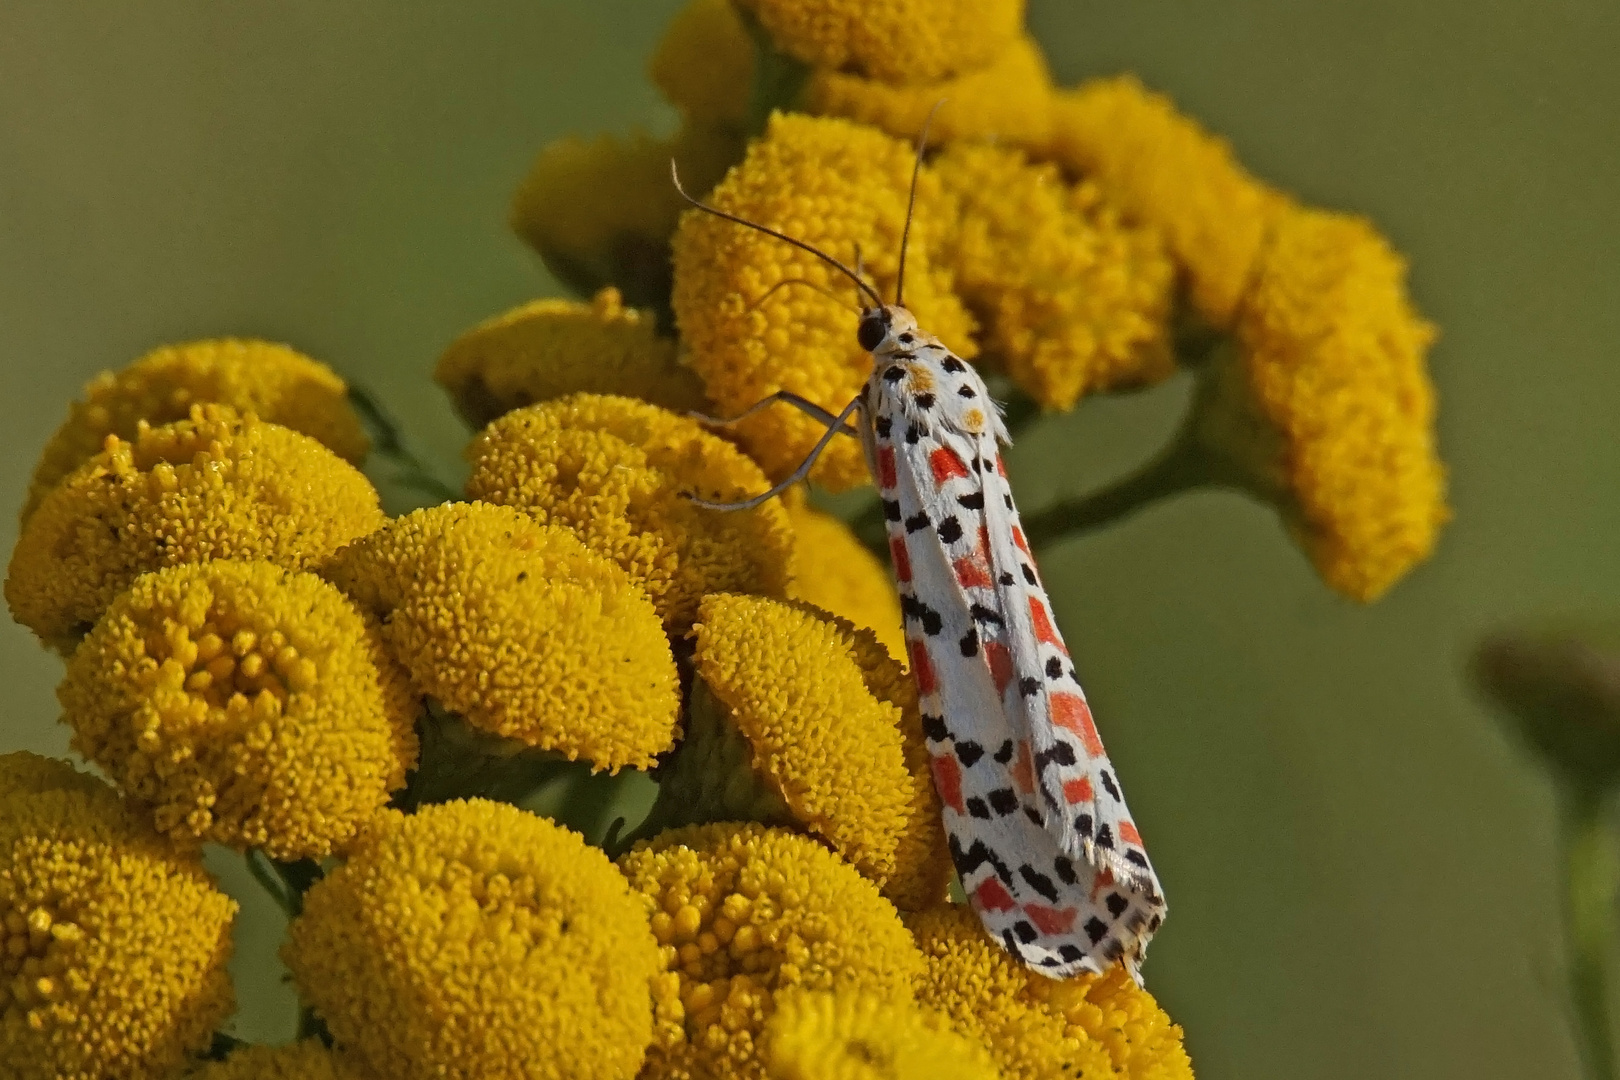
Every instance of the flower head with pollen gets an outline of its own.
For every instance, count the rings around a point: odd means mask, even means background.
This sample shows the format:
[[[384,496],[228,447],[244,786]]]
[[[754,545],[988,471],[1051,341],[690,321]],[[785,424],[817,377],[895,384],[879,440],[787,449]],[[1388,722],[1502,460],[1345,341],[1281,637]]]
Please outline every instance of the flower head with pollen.
[[[342,849],[403,782],[415,762],[417,698],[404,671],[384,650],[376,624],[364,618],[336,589],[311,573],[289,571],[270,563],[221,560],[166,569],[142,576],[117,599],[71,657],[58,694],[77,749],[153,810],[157,829],[186,841],[203,839],[242,849],[255,846],[282,860],[325,856]]]
[[[133,440],[140,420],[155,426],[186,419],[193,403],[219,403],[309,435],[352,464],[363,462],[369,442],[347,399],[345,382],[330,368],[286,346],[261,340],[213,339],[160,347],[141,357],[120,371],[100,374],[85,387],[83,400],[72,404],[68,418],[47,443],[31,482],[22,517],[25,522],[51,488],[103,449],[107,435]]]
[[[860,72],[869,77],[895,83],[930,82],[987,64],[1022,31],[1025,0],[894,0],[880,5],[854,0],[739,0],[740,6],[757,18],[778,49],[813,67]]]
[[[703,603],[695,634],[694,667],[750,747],[753,771],[777,793],[797,823],[824,840],[900,907],[917,908],[942,900],[950,871],[926,754],[907,753],[924,745],[915,697],[893,700],[892,691],[906,676],[871,635],[807,606],[753,597],[711,595]]]
[[[0,757],[0,970],[0,1061],[15,1080],[155,1080],[179,1065],[186,1054],[203,1048],[234,1006],[227,966],[236,903],[219,891],[194,854],[183,853],[141,821],[106,784],[76,772],[67,763],[18,752]]]
[[[1186,274],[1193,304],[1213,326],[1230,327],[1270,230],[1289,200],[1252,177],[1235,159],[1230,146],[1178,112],[1168,98],[1148,91],[1133,75],[1094,80],[1060,95],[1054,110],[1054,131],[1050,154],[1062,164],[1097,180],[1112,199],[1137,221],[1161,231]]]
[[[663,973],[654,979],[654,1035],[644,1080],[761,1080],[768,1075],[760,1041],[778,993],[797,988],[812,990],[854,989],[905,1000],[921,970],[920,959],[895,910],[848,865],[811,838],[754,824],[717,824],[669,831],[623,855],[618,863],[647,906],[663,960]]]
[[[803,992],[781,995],[776,1013],[765,1030],[771,1080],[934,1080],[945,1076],[957,1080],[999,1080],[999,1073],[983,1046],[949,1030],[942,1016],[924,1011],[908,1000],[892,999],[861,991]]]
[[[434,375],[466,421],[478,429],[515,408],[577,392],[608,393],[639,398],[676,411],[701,409],[704,401],[700,383],[690,371],[676,363],[676,341],[659,335],[651,314],[624,306],[617,288],[601,289],[589,303],[559,299],[535,300],[478,325],[453,342],[439,360]]]
[[[67,652],[139,574],[164,567],[224,558],[269,561],[295,570],[309,567],[349,541],[383,524],[376,492],[361,473],[313,438],[220,405],[193,406],[189,419],[155,428],[141,423],[132,442],[108,435],[105,449],[56,486],[29,519],[13,552],[5,592],[14,617],[54,647]]]
[[[197,1065],[182,1074],[180,1080],[381,1080],[351,1055],[329,1049],[318,1039],[311,1038],[299,1042],[276,1046],[245,1046],[234,1051],[224,1060]]]
[[[607,1080],[635,1075],[652,1035],[650,984],[662,965],[643,903],[605,856],[571,831],[507,804],[475,799],[425,807],[411,816],[385,810],[342,865],[309,890],[282,953],[299,989],[326,1022],[335,1040],[381,1076],[399,1080],[457,1077],[496,1080]]]
[[[972,908],[948,905],[905,917],[925,957],[926,971],[917,984],[917,1002],[946,1016],[955,1030],[971,1036],[987,1046],[1006,1080],[1043,1080],[1057,1076],[1075,1076],[1093,1080],[1192,1080],[1192,1068],[1182,1043],[1181,1029],[1172,1023],[1149,994],[1134,983],[1120,964],[1101,976],[1088,974],[1056,981],[1028,970],[986,937]]]
[[[1405,263],[1364,218],[1318,210],[1295,209],[1281,219],[1237,321],[1243,367],[1255,409],[1282,435],[1281,466],[1289,497],[1284,507],[1323,578],[1342,594],[1370,602],[1431,552],[1449,513],[1445,501],[1445,472],[1436,452],[1434,391],[1424,360],[1436,331],[1413,310],[1404,287]]]
[[[810,507],[799,500],[786,503],[796,540],[796,573],[791,595],[872,631],[895,658],[906,656],[901,610],[894,580],[886,565],[861,543],[849,526],[838,518]]]
[[[572,289],[587,296],[608,285],[618,286],[631,304],[657,304],[667,297],[669,287],[668,242],[685,204],[671,183],[670,164],[675,159],[688,192],[706,192],[742,154],[741,137],[716,126],[693,123],[683,128],[673,139],[656,139],[640,134],[624,138],[603,135],[589,140],[570,135],[543,148],[515,193],[508,218],[511,229],[539,253],[550,272]]]
[[[773,500],[746,512],[719,512],[696,505],[687,495],[696,494],[713,501],[739,500],[766,490],[770,484],[755,463],[733,445],[689,419],[647,403],[621,397],[581,394],[511,412],[489,426],[467,449],[473,467],[466,487],[470,498],[521,508],[541,523],[569,528],[592,550],[618,564],[649,594],[668,628],[688,627],[704,594],[729,591],[781,596],[792,578],[793,535],[785,510]]]
[[[862,388],[872,363],[855,339],[857,297],[850,281],[815,257],[778,239],[693,209],[683,217],[673,242],[675,282],[672,303],[692,368],[722,415],[736,415],[778,390],[789,390],[833,411],[841,410]],[[911,145],[850,121],[778,113],[744,160],[711,193],[715,207],[780,231],[850,264],[858,247],[877,293],[893,297],[915,154]],[[905,303],[932,332],[963,356],[973,355],[972,319],[951,289],[947,240],[955,214],[954,201],[926,169],[920,177],[906,266]],[[777,406],[750,417],[735,428],[748,450],[774,479],[784,478],[796,469],[825,430],[822,424],[793,409]],[[867,481],[866,466],[853,439],[830,443],[812,476],[831,489],[849,488]]]
[[[614,771],[624,766],[646,768],[674,742],[679,705],[679,681],[667,638],[652,603],[618,566],[586,549],[569,530],[539,525],[517,509],[478,503],[450,503],[413,512],[338,553],[325,570],[328,577],[383,622],[382,637],[419,689],[480,730]]]
[[[1175,269],[1157,234],[1122,223],[1119,212],[1090,181],[1069,186],[1052,164],[1033,164],[1018,150],[979,144],[959,144],[946,148],[931,167],[961,202],[961,218],[951,254],[960,292],[986,326],[981,344],[1025,392],[1047,409],[1069,409],[1084,391],[1163,380],[1175,371],[1168,337]]]
[[[1022,35],[1009,43],[985,64],[936,82],[895,84],[836,69],[818,69],[811,74],[803,93],[802,104],[814,114],[845,117],[870,125],[898,137],[914,141],[929,121],[930,141],[935,144],[965,139],[988,139],[1016,145],[1043,146],[1049,141],[1052,129],[1054,92],[1044,55],[1034,40]]]

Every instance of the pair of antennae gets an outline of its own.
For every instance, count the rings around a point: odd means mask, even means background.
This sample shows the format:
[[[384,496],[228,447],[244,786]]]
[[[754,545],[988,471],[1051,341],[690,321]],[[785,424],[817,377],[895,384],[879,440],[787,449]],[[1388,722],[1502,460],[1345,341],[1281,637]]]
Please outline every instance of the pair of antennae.
[[[673,183],[680,196],[697,209],[781,240],[820,259],[848,277],[864,295],[871,299],[874,307],[884,307],[881,296],[860,274],[836,258],[805,242],[774,229],[720,209],[691,196],[681,185],[676,164],[672,157],[671,170]],[[917,185],[930,127],[935,114],[943,103],[943,99],[933,106],[919,135],[898,262],[895,306],[902,306],[904,277],[910,230],[914,211]]]

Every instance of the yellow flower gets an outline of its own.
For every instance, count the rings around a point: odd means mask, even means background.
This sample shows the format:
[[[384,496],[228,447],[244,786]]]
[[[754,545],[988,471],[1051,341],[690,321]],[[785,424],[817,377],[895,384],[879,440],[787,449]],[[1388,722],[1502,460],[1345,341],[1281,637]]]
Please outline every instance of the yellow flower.
[[[513,409],[577,392],[610,393],[639,398],[680,412],[703,408],[701,384],[689,370],[677,365],[675,340],[660,336],[651,314],[624,306],[617,288],[603,288],[589,303],[560,299],[537,299],[480,324],[453,342],[438,362],[433,378],[449,393],[460,415],[478,429]]]
[[[983,1046],[948,1030],[942,1018],[920,1009],[909,1001],[889,999],[860,990],[835,993],[798,993],[783,995],[766,1031],[771,1080],[935,1080],[946,1077],[956,1080],[998,1080],[999,1073]]]
[[[870,371],[870,357],[856,342],[853,284],[814,257],[779,240],[694,210],[684,217],[673,241],[675,284],[671,303],[693,367],[721,415],[734,416],[779,389],[791,390],[830,410],[839,411],[860,391]],[[878,293],[893,297],[914,154],[908,144],[845,120],[776,114],[763,138],[751,143],[747,157],[711,194],[716,207],[784,232],[849,263],[858,244]],[[905,302],[927,328],[963,356],[972,356],[971,318],[953,292],[945,264],[955,203],[927,170],[920,179],[907,264]],[[781,405],[761,412],[735,428],[743,443],[773,478],[781,479],[795,470],[825,430],[819,422]],[[867,482],[866,467],[856,440],[839,439],[830,444],[812,477],[833,490]]]
[[[742,154],[741,136],[707,124],[688,124],[671,140],[654,139],[640,133],[624,138],[603,135],[590,140],[570,135],[543,148],[513,196],[509,227],[540,254],[547,268],[574,291],[588,295],[607,285],[617,285],[633,305],[656,305],[666,300],[669,291],[668,240],[685,205],[671,183],[670,159],[678,161],[684,186],[695,195],[707,191]]]
[[[1084,391],[1160,381],[1174,372],[1168,329],[1175,269],[1156,234],[1128,225],[1092,182],[1070,187],[1052,164],[1032,164],[1018,150],[988,145],[960,144],[947,148],[932,165],[935,172],[962,203],[962,216],[952,254],[960,292],[985,323],[985,353],[1001,363],[1022,389],[1047,409],[1069,409]]]
[[[935,81],[952,74],[988,64],[1022,29],[1024,0],[900,0],[879,4],[848,0],[738,0],[758,20],[780,50],[814,67],[855,70],[873,78],[898,83]]]
[[[426,807],[411,816],[385,810],[342,866],[309,889],[282,953],[301,993],[325,1020],[336,1042],[389,1080],[446,1077],[539,1080],[607,1080],[635,1075],[652,1035],[649,986],[661,964],[642,903],[604,855],[561,826],[506,804],[471,799]]]
[[[450,503],[414,512],[341,551],[327,567],[327,577],[384,621],[382,636],[421,690],[478,729],[615,772],[625,765],[647,769],[673,743],[679,706],[679,681],[667,639],[652,604],[618,567],[589,551],[568,530],[542,526],[513,508],[476,503]]]
[[[1319,210],[1297,208],[1282,218],[1239,316],[1237,331],[1244,350],[1243,365],[1255,406],[1283,437],[1281,469],[1300,539],[1327,583],[1360,602],[1374,599],[1431,552],[1449,512],[1445,503],[1445,473],[1434,443],[1434,390],[1424,363],[1435,329],[1413,310],[1404,286],[1405,262],[1364,218]]]
[[[803,103],[810,112],[853,119],[879,128],[893,135],[914,141],[931,113],[930,142],[936,144],[961,139],[994,139],[1018,145],[1045,145],[1051,138],[1054,93],[1046,61],[1036,42],[1022,35],[1005,46],[989,63],[936,82],[898,85],[838,69],[816,69],[805,85]]]
[[[138,819],[105,783],[77,774],[68,764],[21,753],[0,757],[0,936],[0,1058],[7,1076],[22,1080],[148,1080],[167,1075],[189,1052],[203,1048],[234,1006],[227,970],[236,903],[219,891],[194,854],[183,854]]]
[[[906,998],[921,968],[919,956],[893,908],[854,870],[811,838],[754,824],[718,824],[668,831],[618,860],[634,890],[643,895],[661,953],[663,973],[653,979],[654,1036],[643,1080],[761,1080],[766,1074],[759,1042],[779,992],[797,987],[811,990],[862,989],[888,997]]]
[[[926,972],[917,985],[918,1002],[947,1016],[956,1031],[973,1036],[989,1048],[1006,1080],[1043,1080],[1060,1075],[1095,1080],[1192,1080],[1192,1068],[1182,1044],[1182,1035],[1149,994],[1134,983],[1120,964],[1104,976],[1084,975],[1064,980],[1047,979],[1016,962],[987,936],[970,907],[949,905],[905,918],[926,959]]]
[[[668,628],[689,626],[704,593],[726,591],[782,596],[791,580],[792,530],[784,509],[773,501],[746,512],[715,511],[695,505],[686,495],[691,492],[715,501],[738,500],[763,491],[770,485],[758,467],[732,444],[691,420],[629,398],[580,394],[511,412],[489,426],[467,449],[473,468],[466,488],[470,498],[517,507],[541,522],[571,528],[590,549],[616,562],[649,594]]]
[[[351,1056],[326,1048],[318,1039],[307,1039],[300,1042],[277,1046],[247,1046],[235,1050],[223,1061],[200,1064],[183,1074],[186,1080],[374,1080],[375,1075]]]
[[[755,73],[755,44],[730,0],[691,0],[668,25],[654,52],[649,67],[652,80],[668,99],[690,120],[740,130],[746,119]]]
[[[52,489],[26,524],[13,554],[5,590],[14,618],[58,650],[68,651],[140,572],[218,558],[261,559],[296,570],[309,567],[349,540],[373,530],[384,521],[376,493],[364,476],[314,439],[281,426],[238,415],[224,405],[193,406],[190,419],[154,428],[141,423],[132,442],[108,435],[105,449]]]
[[[219,560],[144,574],[118,598],[73,654],[58,694],[77,749],[131,794],[152,807],[157,828],[182,840],[207,840],[238,848],[259,847],[279,860],[320,857],[339,851],[400,786],[416,758],[416,697],[402,668],[383,650],[375,624],[364,619],[336,589],[315,576],[266,563]]]
[[[785,803],[797,823],[822,838],[901,908],[923,907],[943,899],[950,870],[915,696],[894,701],[895,690],[908,680],[871,634],[805,606],[752,597],[712,595],[705,599],[695,628],[694,667],[749,745],[753,769]]]
[[[156,426],[187,418],[193,403],[220,403],[307,434],[358,466],[366,456],[369,442],[346,398],[346,383],[329,368],[284,345],[257,340],[213,339],[161,347],[148,353],[117,373],[103,372],[84,387],[84,400],[71,404],[68,418],[47,443],[32,479],[22,517],[25,522],[49,490],[101,450],[108,434],[133,440],[140,420]]]
[[[1234,159],[1230,146],[1176,111],[1167,97],[1147,91],[1133,75],[1094,80],[1059,96],[1055,111],[1052,153],[1063,165],[1094,177],[1120,206],[1143,223],[1162,231],[1172,251],[1187,272],[1192,300],[1202,315],[1218,328],[1231,325],[1271,226],[1287,204],[1286,198],[1262,185]]]
[[[901,659],[906,653],[901,611],[894,581],[886,565],[866,548],[843,521],[798,501],[785,503],[796,539],[796,574],[792,595],[873,632],[893,656]]]

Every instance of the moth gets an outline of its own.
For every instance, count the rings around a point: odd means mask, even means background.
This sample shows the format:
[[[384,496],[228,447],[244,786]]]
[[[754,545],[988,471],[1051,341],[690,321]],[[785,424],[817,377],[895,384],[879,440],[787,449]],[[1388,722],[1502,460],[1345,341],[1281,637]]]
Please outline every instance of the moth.
[[[1136,982],[1147,945],[1166,915],[1164,896],[1106,753],[1022,529],[1000,453],[1010,441],[1000,410],[977,371],[922,328],[902,303],[906,250],[923,150],[919,143],[892,305],[855,269],[802,241],[687,195],[671,165],[676,188],[695,208],[779,239],[814,255],[852,280],[863,298],[855,337],[874,365],[864,389],[836,415],[795,394],[779,390],[724,425],[780,403],[798,408],[826,425],[826,431],[794,474],[763,494],[735,503],[698,502],[719,511],[755,507],[806,477],[823,449],[839,435],[859,438],[881,498],[909,653],[951,856],[963,889],[986,929],[1008,952],[1037,971],[1059,978],[1123,963]]]

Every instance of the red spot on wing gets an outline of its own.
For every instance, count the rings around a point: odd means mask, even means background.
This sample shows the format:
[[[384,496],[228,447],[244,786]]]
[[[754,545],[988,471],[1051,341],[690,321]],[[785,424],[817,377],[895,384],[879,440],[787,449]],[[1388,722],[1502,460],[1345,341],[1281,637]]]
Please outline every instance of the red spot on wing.
[[[958,453],[948,446],[941,446],[933,451],[929,457],[930,467],[936,484],[942,484],[953,478],[965,478],[969,475],[967,467]]]
[[[1011,777],[1017,790],[1024,794],[1031,794],[1034,790],[1033,766],[1031,752],[1029,746],[1026,742],[1019,742],[1017,749],[1017,753],[1010,769]]]
[[[879,487],[886,490],[892,489],[896,486],[895,449],[891,446],[881,446],[876,450],[877,479]]]
[[[920,694],[925,696],[934,694],[937,690],[937,678],[925,644],[920,640],[908,639],[907,643],[912,668]]]
[[[944,804],[960,814],[964,812],[960,765],[952,753],[943,753],[932,757],[932,769],[936,790]]]
[[[975,556],[988,565],[990,552],[987,524],[981,521],[978,531],[978,548]]]
[[[1004,478],[1008,477],[1002,457],[998,454],[996,461],[996,471]]]
[[[1061,642],[1046,608],[1038,597],[1029,596],[1029,604],[1036,637],[1039,642],[1061,646]]]
[[[1009,649],[1004,643],[992,641],[984,641],[981,646],[997,689],[998,694],[1003,692],[1013,676],[1013,664]]]
[[[912,572],[909,560],[909,553],[903,538],[891,536],[890,541],[891,556],[895,577],[899,583],[909,583],[912,579]]]
[[[958,582],[963,588],[980,587],[990,587],[993,583],[988,567],[983,560],[971,557],[961,557],[953,561],[953,569]]]
[[[1017,906],[1014,899],[998,879],[992,875],[982,882],[973,892],[974,905],[981,911],[1000,912],[1011,910]]]
[[[1123,841],[1140,847],[1144,846],[1140,834],[1131,821],[1122,821],[1117,824],[1117,831],[1119,838]]]
[[[1048,697],[1051,721],[1056,725],[1065,728],[1079,737],[1088,755],[1094,758],[1103,756],[1104,750],[1087,703],[1081,695],[1070,693],[1051,693]]]
[[[1089,778],[1081,778],[1068,781],[1063,786],[1064,797],[1069,804],[1087,803],[1094,800],[1094,790]]]
[[[1026,538],[1019,526],[1013,526],[1012,531],[1014,542],[1019,549],[1027,555],[1031,554]]]
[[[1089,900],[1094,903],[1100,891],[1111,886],[1115,883],[1115,879],[1110,869],[1102,868],[1094,879],[1089,895]]]
[[[1067,934],[1071,931],[1077,916],[1077,909],[1072,907],[1059,909],[1033,903],[1024,905],[1024,912],[1040,931],[1049,935]]]

